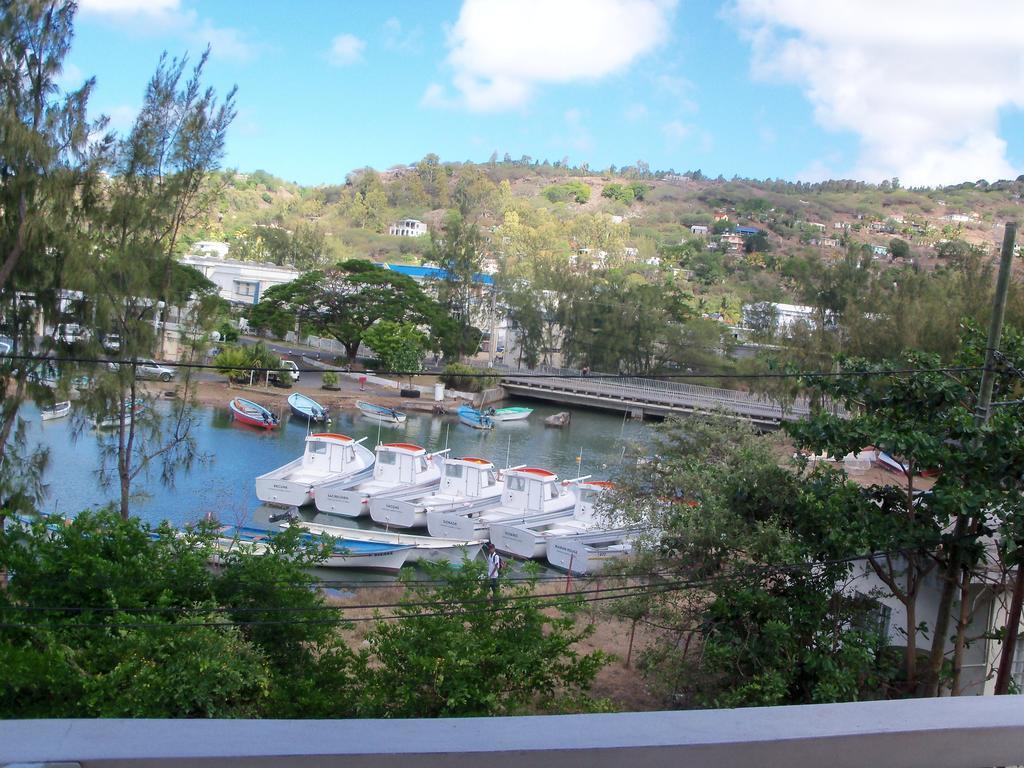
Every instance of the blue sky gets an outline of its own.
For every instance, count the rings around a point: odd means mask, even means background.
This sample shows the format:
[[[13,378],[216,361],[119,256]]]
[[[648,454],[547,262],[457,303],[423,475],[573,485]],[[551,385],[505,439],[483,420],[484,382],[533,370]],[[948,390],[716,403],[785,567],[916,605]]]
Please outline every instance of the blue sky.
[[[653,168],[702,169],[705,173],[810,180],[899,176],[905,184],[932,184],[1012,177],[1024,172],[1024,48],[1020,41],[1024,12],[997,0],[903,0],[896,6],[884,0],[461,0],[378,3],[307,1],[81,0],[75,40],[66,64],[67,86],[93,74],[99,83],[91,106],[122,130],[129,125],[161,52],[198,56],[208,42],[213,46],[205,81],[222,93],[237,84],[238,116],[230,131],[225,165],[247,171],[259,168],[304,184],[338,183],[354,168],[412,163],[431,151],[446,159],[484,161],[493,153],[590,164],[593,169],[645,161]]]

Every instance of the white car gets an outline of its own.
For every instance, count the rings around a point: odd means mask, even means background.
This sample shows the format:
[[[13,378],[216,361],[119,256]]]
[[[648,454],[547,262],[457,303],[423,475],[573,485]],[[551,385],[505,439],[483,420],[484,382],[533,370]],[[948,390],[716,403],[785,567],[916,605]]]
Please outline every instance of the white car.
[[[289,372],[293,382],[299,381],[300,377],[300,372],[296,363],[291,360],[281,360],[281,369]]]

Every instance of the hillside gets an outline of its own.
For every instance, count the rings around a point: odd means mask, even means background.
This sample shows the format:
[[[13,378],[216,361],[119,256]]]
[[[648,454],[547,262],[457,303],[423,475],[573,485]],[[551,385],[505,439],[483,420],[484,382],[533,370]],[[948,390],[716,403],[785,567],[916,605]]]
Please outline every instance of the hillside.
[[[444,163],[432,154],[415,164],[378,172],[368,168],[350,173],[344,184],[311,188],[285,182],[264,171],[218,174],[219,205],[191,231],[189,240],[211,239],[228,241],[233,258],[293,264],[302,270],[349,257],[418,264],[430,258],[431,239],[387,235],[389,224],[406,217],[422,220],[436,232],[449,208],[459,208],[476,220],[487,238],[485,260],[491,270],[514,267],[508,244],[513,230],[521,235],[519,259],[544,252],[571,265],[582,254],[601,265],[631,267],[641,270],[681,268],[697,294],[714,297],[715,304],[735,312],[740,302],[760,299],[797,300],[792,274],[804,262],[837,262],[852,253],[868,258],[878,268],[904,264],[927,270],[936,267],[958,242],[996,250],[1004,220],[1021,217],[1024,179],[992,183],[981,181],[937,189],[901,189],[896,180],[878,185],[841,181],[811,184],[741,179],[706,179],[699,173],[651,173],[644,165],[600,172],[524,160],[481,164]]]

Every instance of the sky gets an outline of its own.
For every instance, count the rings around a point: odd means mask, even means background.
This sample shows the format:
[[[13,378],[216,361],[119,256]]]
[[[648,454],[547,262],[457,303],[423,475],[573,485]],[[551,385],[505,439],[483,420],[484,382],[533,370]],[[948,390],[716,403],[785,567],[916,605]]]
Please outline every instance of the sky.
[[[250,172],[257,169],[306,185],[342,183],[350,170],[413,163],[432,151],[447,161],[486,162],[492,153],[601,168],[646,162],[653,169],[702,170],[704,174],[811,181],[848,177],[876,182],[896,176],[905,187],[1015,178],[1024,170],[1024,2],[1001,0],[406,0],[372,3],[355,0],[80,0],[74,41],[65,63],[62,85],[71,89],[91,75],[98,79],[90,111],[107,116],[115,130],[128,130],[162,52],[194,60],[211,46],[204,82],[224,94],[237,85],[237,115],[228,136],[224,166]]]

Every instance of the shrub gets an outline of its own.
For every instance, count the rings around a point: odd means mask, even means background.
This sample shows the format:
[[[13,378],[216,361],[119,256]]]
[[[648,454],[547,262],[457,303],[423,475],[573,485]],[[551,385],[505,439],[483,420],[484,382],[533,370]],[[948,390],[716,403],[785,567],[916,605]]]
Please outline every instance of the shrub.
[[[441,381],[448,387],[457,391],[478,392],[494,386],[499,378],[498,372],[493,369],[480,370],[471,366],[459,363],[451,363],[446,365],[440,376]],[[489,374],[484,376],[480,373]]]

